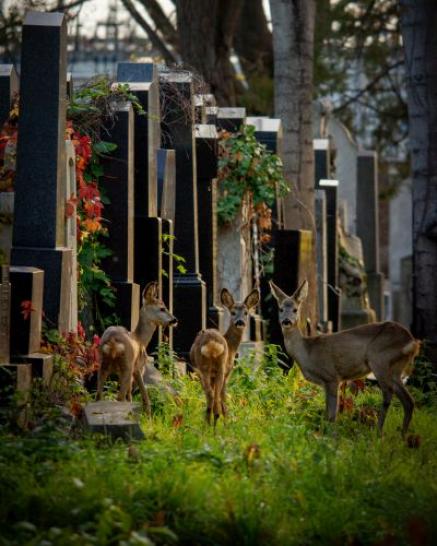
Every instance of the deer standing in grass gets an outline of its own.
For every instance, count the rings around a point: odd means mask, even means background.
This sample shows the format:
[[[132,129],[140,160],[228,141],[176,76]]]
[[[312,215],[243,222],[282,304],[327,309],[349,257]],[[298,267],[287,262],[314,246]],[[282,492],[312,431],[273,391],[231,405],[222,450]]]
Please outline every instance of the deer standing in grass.
[[[100,347],[101,355],[101,362],[98,374],[98,381],[97,400],[101,400],[104,383],[110,374],[116,374],[119,378],[120,387],[117,401],[132,401],[132,385],[134,380],[140,390],[144,406],[149,416],[151,411],[149,397],[143,381],[142,373],[147,360],[146,349],[155,331],[158,326],[173,326],[177,324],[177,320],[168,310],[165,305],[158,297],[158,282],[152,282],[146,285],[142,294],[142,306],[140,310],[139,321],[134,331],[130,332],[122,326],[109,326],[102,335]]]
[[[216,329],[201,330],[196,337],[190,351],[190,359],[193,366],[198,373],[206,396],[207,404],[206,416],[207,422],[211,424],[211,415],[214,414],[214,427],[221,413],[225,417],[227,413],[226,398],[226,386],[233,368],[236,354],[249,319],[249,313],[259,302],[259,293],[256,288],[247,296],[243,302],[235,302],[230,292],[225,287],[221,292],[221,302],[229,311],[231,316],[229,326],[224,336]]]
[[[336,333],[307,337],[303,336],[298,327],[301,306],[308,294],[308,282],[304,281],[292,296],[288,296],[271,281],[271,292],[279,304],[279,319],[287,352],[297,363],[306,379],[323,387],[326,395],[326,412],[329,420],[335,421],[338,409],[338,387],[341,382],[362,378],[373,372],[382,391],[383,403],[378,422],[378,429],[381,434],[388,409],[394,393],[398,397],[403,407],[404,413],[402,436],[407,432],[413,413],[414,401],[402,382],[402,375],[412,365],[421,345],[402,324],[390,321],[367,324]]]

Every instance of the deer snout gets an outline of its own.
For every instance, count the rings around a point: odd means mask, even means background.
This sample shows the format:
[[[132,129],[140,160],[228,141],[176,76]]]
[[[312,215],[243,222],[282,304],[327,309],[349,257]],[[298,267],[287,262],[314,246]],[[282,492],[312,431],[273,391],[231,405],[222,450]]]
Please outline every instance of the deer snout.
[[[237,319],[235,322],[235,326],[240,327],[245,327],[245,323],[244,320],[240,319]]]
[[[173,327],[177,326],[178,322],[178,319],[175,317],[174,317],[170,320],[169,325],[171,326],[175,326]]]
[[[291,320],[287,318],[286,318],[284,319],[283,319],[281,323],[283,327],[284,326],[291,326],[292,324]]]

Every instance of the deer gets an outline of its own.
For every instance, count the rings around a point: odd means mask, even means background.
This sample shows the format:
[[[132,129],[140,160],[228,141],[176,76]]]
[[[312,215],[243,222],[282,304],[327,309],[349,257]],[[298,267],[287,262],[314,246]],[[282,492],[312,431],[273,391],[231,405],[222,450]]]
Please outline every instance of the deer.
[[[249,319],[249,312],[258,305],[260,297],[258,289],[253,289],[243,302],[235,302],[233,295],[224,287],[221,292],[221,302],[230,311],[230,321],[228,329],[223,336],[217,329],[208,329],[202,330],[197,334],[190,351],[190,360],[193,367],[198,373],[207,400],[206,419],[207,423],[211,425],[211,416],[214,415],[214,428],[221,414],[225,418],[228,412],[226,402],[226,386],[232,372],[236,355]]]
[[[98,385],[96,399],[101,401],[104,384],[110,374],[118,375],[120,386],[117,398],[118,401],[131,401],[133,381],[137,384],[141,394],[144,408],[150,417],[151,411],[150,399],[144,384],[142,374],[147,361],[146,349],[157,327],[177,326],[177,320],[169,311],[158,295],[158,283],[154,281],[147,284],[142,293],[142,303],[136,328],[131,332],[122,326],[110,326],[104,332],[101,338],[100,349],[101,361],[98,376]]]
[[[336,421],[338,409],[338,385],[345,381],[363,378],[373,373],[382,392],[383,401],[378,420],[378,430],[381,435],[388,410],[394,393],[398,398],[403,406],[404,415],[401,434],[403,438],[407,432],[414,411],[414,402],[402,380],[404,374],[411,368],[420,348],[420,344],[405,327],[394,321],[377,322],[358,326],[335,333],[312,336],[303,336],[299,328],[301,307],[308,294],[308,282],[305,280],[290,297],[271,281],[271,293],[278,303],[279,311],[279,321],[283,332],[285,348],[290,357],[294,359],[306,380],[323,387],[326,398],[326,416],[329,421]]]

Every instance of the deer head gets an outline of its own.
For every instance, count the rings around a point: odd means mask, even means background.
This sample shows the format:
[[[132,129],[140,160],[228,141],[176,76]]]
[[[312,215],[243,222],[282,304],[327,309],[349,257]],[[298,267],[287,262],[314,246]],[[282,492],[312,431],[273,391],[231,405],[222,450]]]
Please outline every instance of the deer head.
[[[221,292],[221,303],[230,311],[231,317],[231,322],[237,329],[244,329],[247,324],[249,313],[259,302],[260,297],[259,292],[256,288],[247,296],[243,302],[235,302],[231,293],[224,287]]]
[[[291,297],[287,295],[277,286],[270,280],[271,293],[278,302],[279,314],[279,321],[283,330],[287,330],[297,327],[300,317],[300,310],[302,304],[308,295],[308,283],[305,279]]]
[[[177,320],[169,311],[163,301],[159,298],[158,289],[158,283],[155,281],[147,284],[142,293],[142,306],[140,312],[140,320],[148,321],[158,326],[177,326]]]

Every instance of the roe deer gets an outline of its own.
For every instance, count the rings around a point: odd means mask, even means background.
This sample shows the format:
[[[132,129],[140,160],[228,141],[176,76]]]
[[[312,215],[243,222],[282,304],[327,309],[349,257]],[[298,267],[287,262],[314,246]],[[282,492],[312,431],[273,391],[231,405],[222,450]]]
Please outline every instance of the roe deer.
[[[413,362],[421,345],[402,324],[390,321],[368,324],[335,333],[308,337],[303,336],[298,327],[301,306],[308,294],[308,282],[304,281],[292,296],[288,296],[271,281],[271,292],[279,304],[279,319],[287,352],[297,363],[306,379],[323,387],[326,395],[326,412],[329,420],[335,421],[338,408],[338,387],[341,382],[365,377],[373,372],[382,391],[383,399],[382,409],[378,421],[378,428],[381,435],[386,416],[394,392],[403,406],[404,414],[402,436],[407,432],[413,413],[414,401],[402,382],[402,374]]]
[[[193,366],[199,374],[202,386],[205,392],[207,402],[206,419],[209,424],[211,420],[211,414],[214,413],[214,426],[221,413],[225,417],[227,413],[226,400],[226,385],[232,371],[236,354],[240,345],[244,331],[248,322],[249,311],[259,303],[259,293],[256,288],[247,296],[243,302],[235,302],[230,292],[225,287],[221,292],[221,303],[230,310],[231,318],[229,326],[224,336],[216,329],[201,330],[196,337],[190,351],[190,359]]]
[[[132,384],[134,380],[140,390],[144,406],[149,416],[151,411],[149,398],[142,377],[143,369],[147,360],[146,350],[157,326],[177,325],[177,320],[168,310],[165,305],[158,297],[158,282],[151,282],[146,285],[142,294],[142,304],[138,323],[134,331],[130,332],[122,326],[109,326],[102,335],[100,348],[101,352],[101,363],[98,375],[97,401],[101,399],[104,384],[108,376],[113,373],[119,376],[120,388],[117,400],[122,401],[131,401]]]

